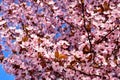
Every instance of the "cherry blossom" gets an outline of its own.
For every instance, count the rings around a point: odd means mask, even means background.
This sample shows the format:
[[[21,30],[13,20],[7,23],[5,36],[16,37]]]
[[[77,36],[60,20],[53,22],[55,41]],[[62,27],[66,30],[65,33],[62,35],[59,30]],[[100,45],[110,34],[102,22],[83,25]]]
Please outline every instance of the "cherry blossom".
[[[6,72],[14,75],[17,80],[75,80],[119,80],[120,78],[120,20],[120,0],[18,0],[18,2],[14,2],[14,0],[3,0],[0,6],[0,11],[4,13],[0,18],[0,42],[5,37],[5,45],[10,48],[11,53],[8,57],[4,57],[3,50],[6,50],[4,46],[0,43],[0,61],[4,68]]]

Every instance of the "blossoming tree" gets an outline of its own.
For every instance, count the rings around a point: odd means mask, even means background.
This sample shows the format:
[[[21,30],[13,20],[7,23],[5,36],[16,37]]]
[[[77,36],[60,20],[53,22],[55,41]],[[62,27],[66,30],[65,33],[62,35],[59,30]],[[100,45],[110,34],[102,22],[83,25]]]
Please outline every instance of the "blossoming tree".
[[[11,74],[15,74],[16,80],[119,80],[120,78],[120,49],[119,51],[120,45],[120,0],[19,0],[15,3],[14,0],[3,0],[0,6],[0,12],[4,13],[2,17],[0,17],[0,41],[2,41],[2,38],[5,38],[5,45],[9,47],[12,53],[9,57],[5,58],[3,54],[2,50],[6,50],[4,46],[0,45],[0,59],[1,63],[6,71]]]

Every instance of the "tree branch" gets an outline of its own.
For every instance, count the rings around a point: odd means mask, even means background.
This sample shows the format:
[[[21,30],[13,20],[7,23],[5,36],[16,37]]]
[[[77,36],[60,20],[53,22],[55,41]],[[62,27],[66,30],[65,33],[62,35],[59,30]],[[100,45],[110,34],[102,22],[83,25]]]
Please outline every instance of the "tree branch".
[[[86,26],[85,16],[84,7],[85,9],[84,4],[84,0],[81,0],[82,6],[83,19],[84,23],[84,28],[86,31],[88,36],[88,40],[90,45],[90,52],[92,52],[92,43],[91,42],[90,35],[89,31]]]
[[[119,26],[116,27],[109,32],[108,31],[108,35],[107,33],[103,38],[96,41],[97,45],[98,44],[105,40],[107,36],[117,29]]]

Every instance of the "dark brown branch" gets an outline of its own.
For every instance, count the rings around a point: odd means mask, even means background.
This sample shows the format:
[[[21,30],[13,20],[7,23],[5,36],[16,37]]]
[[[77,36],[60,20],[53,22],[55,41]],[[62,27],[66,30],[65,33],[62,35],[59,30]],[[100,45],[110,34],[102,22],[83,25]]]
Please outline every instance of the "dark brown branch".
[[[51,5],[50,5],[44,1],[41,1],[50,8],[51,12],[55,13],[54,10]]]
[[[91,42],[89,30],[87,29],[86,25],[85,21],[86,23],[85,18],[85,14],[84,10],[85,12],[84,8],[85,9],[84,5],[84,1],[82,0],[81,0],[82,8],[83,17],[84,23],[84,29],[85,29],[87,33],[90,46],[90,53],[92,50],[92,43]]]
[[[108,35],[107,33],[103,38],[96,41],[97,45],[98,44],[105,40],[107,36],[117,29],[119,26],[116,27],[109,32],[108,31]]]
[[[75,27],[73,24],[65,20],[62,16],[58,16],[58,18],[66,23],[72,27]]]
[[[58,16],[58,18],[68,24],[71,28],[71,29],[76,28],[80,30],[80,28],[75,26],[74,24],[67,21],[61,16]]]

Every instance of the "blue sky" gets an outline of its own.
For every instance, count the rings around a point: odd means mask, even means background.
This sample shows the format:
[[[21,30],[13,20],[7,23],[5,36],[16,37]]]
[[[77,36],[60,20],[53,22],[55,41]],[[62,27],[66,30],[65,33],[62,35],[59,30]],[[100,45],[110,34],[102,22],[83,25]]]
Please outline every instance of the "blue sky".
[[[0,80],[15,80],[13,75],[11,75],[5,72],[3,68],[2,69],[2,65],[0,65]]]
[[[14,79],[15,77],[14,76],[7,73],[5,71],[3,68],[3,67],[0,63],[0,80],[16,80]],[[11,53],[10,49],[8,48],[10,47],[5,46],[5,39],[4,37],[0,43],[1,45],[2,43],[2,47],[3,46],[8,50],[6,51],[4,50],[2,51],[5,57],[8,57]]]

